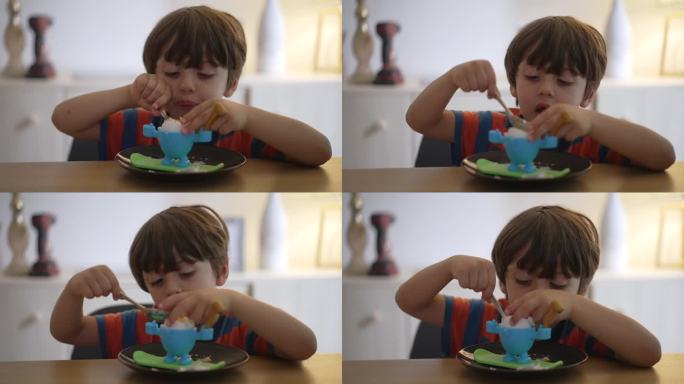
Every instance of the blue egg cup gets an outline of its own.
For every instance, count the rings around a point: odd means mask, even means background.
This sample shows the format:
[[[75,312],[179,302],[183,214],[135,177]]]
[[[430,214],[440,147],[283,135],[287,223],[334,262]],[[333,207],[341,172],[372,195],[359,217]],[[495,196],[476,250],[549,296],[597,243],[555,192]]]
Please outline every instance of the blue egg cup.
[[[173,364],[178,359],[178,364],[183,365],[190,365],[192,360],[189,354],[195,344],[196,340],[211,340],[213,337],[213,328],[209,328],[203,327],[199,330],[194,328],[190,329],[172,329],[164,327],[160,327],[158,323],[154,322],[147,322],[145,328],[146,333],[152,335],[159,335],[162,345],[167,354],[164,359],[164,363]]]
[[[162,164],[169,166],[175,166],[179,168],[185,168],[189,166],[190,162],[187,156],[195,142],[207,142],[211,141],[211,131],[200,130],[192,134],[185,134],[181,132],[168,132],[160,131],[152,124],[147,124],[143,126],[143,136],[151,138],[157,138],[160,144],[161,148],[165,155]]]
[[[486,322],[486,332],[499,334],[500,340],[503,347],[506,352],[504,356],[503,360],[507,362],[517,362],[521,364],[527,364],[532,361],[528,353],[535,340],[548,340],[551,336],[551,328],[542,327],[534,328],[517,328],[503,327],[493,319]]]
[[[500,131],[494,130],[489,130],[489,141],[493,143],[504,145],[505,151],[511,162],[508,168],[511,172],[519,171],[522,165],[524,173],[532,173],[536,171],[534,161],[540,149],[544,149],[555,148],[558,144],[558,139],[554,136],[546,136],[542,139],[538,139],[534,141],[530,141],[527,137],[512,137],[503,135]]]

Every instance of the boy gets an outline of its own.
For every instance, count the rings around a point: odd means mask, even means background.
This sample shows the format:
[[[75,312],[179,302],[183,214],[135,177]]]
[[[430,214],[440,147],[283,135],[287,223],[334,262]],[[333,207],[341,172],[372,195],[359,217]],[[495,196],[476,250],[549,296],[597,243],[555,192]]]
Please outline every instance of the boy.
[[[147,73],[139,75],[132,84],[118,88],[79,96],[59,104],[54,110],[52,120],[59,130],[76,138],[98,140],[101,160],[113,159],[120,150],[137,145],[152,145],[155,141],[142,135],[143,124],[153,123],[156,127],[162,124],[161,112],[165,111],[168,115],[181,121],[184,133],[190,133],[202,127],[214,131],[212,145],[241,152],[246,156],[285,160],[315,166],[325,163],[331,156],[330,143],[325,136],[302,122],[228,100],[237,87],[246,56],[246,44],[243,30],[238,20],[231,15],[205,6],[197,6],[176,10],[160,20],[148,37],[143,50],[143,59]]]
[[[504,228],[495,241],[491,262],[482,258],[462,255],[454,256],[423,269],[401,286],[396,295],[397,304],[405,312],[424,321],[442,327],[442,354],[453,357],[461,348],[483,342],[496,341],[499,337],[485,332],[485,322],[494,319],[501,322],[494,305],[483,301],[491,299],[498,277],[501,290],[507,298],[500,301],[512,323],[531,316],[537,325],[550,309],[552,301],[558,301],[563,309],[553,321],[551,341],[583,349],[589,354],[610,357],[638,366],[653,366],[661,357],[660,343],[651,333],[633,319],[598,304],[585,297],[590,282],[599,263],[599,247],[597,229],[585,215],[556,206],[541,206],[531,208],[517,215]],[[453,279],[457,280],[460,286],[482,293],[482,300],[470,300],[443,296],[438,293]]]
[[[527,24],[511,41],[505,57],[505,65],[511,93],[515,97],[520,108],[512,110],[529,122],[531,141],[548,133],[560,137],[558,149],[598,162],[608,162],[618,164],[632,164],[653,170],[665,170],[675,161],[674,149],[668,140],[648,128],[623,120],[613,118],[585,108],[591,104],[604,74],[607,60],[605,43],[598,30],[571,17],[545,17]],[[487,92],[487,98],[500,97],[492,64],[485,60],[476,60],[457,65],[426,87],[407,110],[406,119],[411,128],[428,137],[451,142],[452,159],[453,165],[460,165],[462,159],[474,153],[482,152],[501,147],[488,144],[487,132],[492,129],[503,131],[510,126],[503,114],[496,112],[465,112],[444,110],[456,90]]]
[[[224,284],[228,275],[228,260],[227,256],[228,234],[225,224],[216,212],[205,206],[171,207],[155,215],[142,226],[131,245],[129,263],[133,274],[142,289],[151,294],[155,306],[169,314],[165,324],[170,325],[178,318],[186,316],[197,324],[203,324],[214,315],[216,306],[222,308],[223,315],[214,326],[214,342],[244,349],[250,354],[271,355],[293,360],[305,360],[316,351],[316,337],[308,327],[283,311],[233,290],[215,288]],[[111,295],[116,300],[121,297],[118,280],[108,267],[101,265],[84,270],[71,278],[59,298],[53,310],[50,327],[53,337],[62,342],[77,345],[99,345],[103,357],[115,358],[122,349],[132,345],[160,342],[158,337],[145,334],[145,314],[138,310],[95,316],[83,316],[83,299]]]

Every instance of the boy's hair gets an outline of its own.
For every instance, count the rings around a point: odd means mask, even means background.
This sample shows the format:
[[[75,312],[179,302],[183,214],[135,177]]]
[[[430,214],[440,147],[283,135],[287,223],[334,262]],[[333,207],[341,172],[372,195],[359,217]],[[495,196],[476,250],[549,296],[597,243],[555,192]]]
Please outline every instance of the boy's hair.
[[[165,48],[164,60],[192,68],[199,68],[205,58],[211,65],[228,68],[228,79],[227,88],[231,88],[239,78],[246,59],[246,42],[243,29],[239,21],[233,16],[225,12],[215,10],[206,6],[193,6],[179,9],[167,15],[160,20],[149,35],[145,43],[143,53],[143,62],[148,73],[155,73],[157,61]]]
[[[527,250],[515,264],[520,270],[535,271],[541,266],[541,277],[551,279],[560,271],[568,278],[580,277],[579,292],[584,292],[598,267],[600,254],[598,233],[593,223],[587,216],[558,206],[537,206],[524,211],[513,218],[503,229],[496,239],[492,252],[492,259],[499,280],[505,282],[505,277],[508,267],[520,251]]]
[[[180,207],[172,207],[158,213],[148,220],[140,229],[134,239],[129,252],[129,262],[130,268],[138,284],[144,291],[148,291],[143,276],[143,271],[164,273],[178,270],[178,259],[185,262],[202,261],[209,261],[213,271],[217,278],[220,269],[228,260],[227,252],[229,239],[228,231],[225,223],[215,211],[205,205],[195,205]]]
[[[597,89],[604,74],[607,62],[606,45],[602,35],[593,27],[569,16],[552,16],[538,19],[528,24],[514,37],[509,46],[505,58],[505,66],[509,82],[512,86],[516,85],[516,75],[521,62],[527,55],[527,63],[559,76],[566,67],[574,75],[581,75],[587,79],[584,95],[586,99]]]

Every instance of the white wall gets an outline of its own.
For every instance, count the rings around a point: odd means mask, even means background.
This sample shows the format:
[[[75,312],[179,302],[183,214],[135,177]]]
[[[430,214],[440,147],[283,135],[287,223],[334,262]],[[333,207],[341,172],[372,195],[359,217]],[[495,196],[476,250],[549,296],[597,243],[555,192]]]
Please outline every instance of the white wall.
[[[180,7],[203,4],[232,13],[242,22],[247,38],[248,51],[244,74],[256,71],[258,34],[260,17],[266,0],[206,0],[202,1],[188,0],[121,0],[105,1],[83,0],[21,0],[22,7],[21,15],[26,41],[23,58],[26,65],[34,61],[33,47],[34,35],[28,24],[29,14],[47,14],[53,18],[53,24],[48,30],[46,38],[50,58],[58,72],[68,72],[86,75],[130,75],[144,72],[142,61],[142,50],[146,37],[160,18]],[[286,27],[286,51],[288,73],[314,73],[314,57],[320,12],[337,7],[337,0],[279,0]],[[6,0],[1,5],[0,31],[4,31],[7,23]],[[0,51],[0,64],[3,68],[7,61],[7,53],[4,47]]]
[[[40,212],[49,212],[56,215],[56,221],[49,233],[53,256],[63,271],[78,271],[97,264],[105,264],[118,273],[129,273],[128,260],[128,250],[137,231],[151,216],[173,205],[207,204],[223,216],[239,216],[245,219],[245,258],[247,270],[258,268],[260,223],[268,194],[260,193],[95,193],[26,193],[21,195],[24,202],[24,216],[29,230],[29,242],[26,254],[27,260],[32,264],[37,258],[37,233],[30,223],[31,215]],[[340,204],[341,194],[302,194],[280,194],[288,219],[289,267],[294,268],[313,268],[316,264],[322,208]],[[9,262],[12,254],[8,245],[7,234],[11,216],[9,193],[1,193],[0,198],[0,268],[4,269]]]
[[[364,257],[369,264],[376,258],[375,246],[376,232],[370,223],[370,215],[377,211],[388,211],[396,215],[396,220],[389,228],[389,238],[393,256],[402,271],[411,273],[452,255],[463,254],[490,258],[494,240],[505,224],[518,213],[530,207],[538,205],[555,204],[584,213],[600,228],[601,217],[607,195],[599,193],[396,193],[362,193],[364,218],[368,231],[368,243]],[[627,216],[629,230],[628,241],[630,268],[653,268],[655,259],[660,206],[682,198],[677,194],[649,194],[630,193],[619,194]],[[344,194],[344,228],[345,232],[349,222],[349,204],[350,194]],[[345,266],[349,258],[349,249],[345,242],[343,261]]]
[[[412,0],[368,0],[369,24],[374,40],[374,54],[371,68],[380,69],[381,42],[375,31],[376,22],[384,20],[396,20],[402,27],[395,40],[395,45],[398,65],[405,75],[426,79],[432,79],[457,64],[474,59],[486,59],[491,61],[497,73],[505,78],[503,61],[508,44],[520,27],[537,18],[553,15],[568,15],[573,16],[593,26],[604,34],[612,0],[515,0],[425,0],[420,2]],[[639,76],[657,76],[659,71],[666,15],[684,8],[684,3],[658,0],[625,0],[624,4],[630,20],[632,31],[632,48],[634,75]],[[344,45],[345,71],[348,75],[353,72],[356,63],[350,48],[356,23],[354,12],[356,0],[343,0],[343,29],[346,35]],[[666,7],[664,3],[676,3]]]

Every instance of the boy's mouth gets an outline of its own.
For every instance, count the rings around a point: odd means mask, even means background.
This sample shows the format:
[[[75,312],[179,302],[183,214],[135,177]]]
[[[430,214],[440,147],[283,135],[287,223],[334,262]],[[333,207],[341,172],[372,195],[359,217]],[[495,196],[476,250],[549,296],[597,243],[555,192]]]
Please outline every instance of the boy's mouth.
[[[179,107],[185,109],[189,109],[194,108],[197,104],[197,103],[190,101],[184,100],[180,100],[182,101],[177,101],[176,104]]]
[[[537,104],[534,110],[537,115],[541,114],[544,111],[548,108],[549,108],[549,105],[545,103],[541,103]]]

